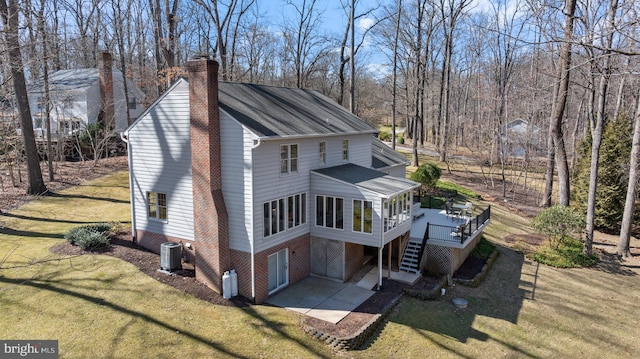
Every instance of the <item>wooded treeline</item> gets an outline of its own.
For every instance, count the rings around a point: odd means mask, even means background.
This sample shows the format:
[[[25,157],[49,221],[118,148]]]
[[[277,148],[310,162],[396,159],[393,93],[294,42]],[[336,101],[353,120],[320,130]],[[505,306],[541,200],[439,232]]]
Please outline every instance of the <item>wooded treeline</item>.
[[[350,0],[319,1],[315,0],[144,0],[0,0],[3,21],[0,48],[0,99],[14,108],[19,90],[13,86],[15,64],[20,60],[27,83],[59,69],[95,67],[99,51],[107,50],[114,55],[115,65],[144,91],[151,102],[180,75],[187,60],[203,55],[219,60],[221,80],[309,88],[323,92],[373,125],[388,124],[406,129],[403,138],[413,143],[413,165],[418,165],[418,149],[425,145],[437,150],[441,161],[449,162],[449,153],[466,147],[498,177],[503,196],[507,196],[506,168],[513,164],[514,148],[524,149],[518,159],[519,167],[529,168],[533,162],[547,164],[547,189],[541,204],[547,206],[554,202],[569,206],[574,170],[580,141],[588,137],[591,144],[589,194],[586,198],[587,240],[591,240],[597,188],[598,158],[603,129],[610,120],[625,115],[629,122],[638,120],[640,24],[640,3],[634,0],[491,0],[382,0],[378,2]],[[514,138],[508,134],[508,125],[518,118],[524,120],[526,131]],[[627,183],[637,185],[637,169],[627,166]],[[12,13],[17,19],[18,44],[12,41]],[[19,45],[19,59],[10,56]]]

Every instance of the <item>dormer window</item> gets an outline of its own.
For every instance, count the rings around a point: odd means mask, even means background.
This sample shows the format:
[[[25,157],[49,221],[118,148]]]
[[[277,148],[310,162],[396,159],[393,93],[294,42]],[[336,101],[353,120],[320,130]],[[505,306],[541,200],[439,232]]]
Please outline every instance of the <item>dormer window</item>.
[[[348,161],[349,159],[349,140],[345,140],[347,139],[343,140],[342,149],[342,157],[343,161]]]
[[[298,144],[291,144],[287,145],[280,145],[281,169],[281,174],[288,174],[297,172],[298,168]]]

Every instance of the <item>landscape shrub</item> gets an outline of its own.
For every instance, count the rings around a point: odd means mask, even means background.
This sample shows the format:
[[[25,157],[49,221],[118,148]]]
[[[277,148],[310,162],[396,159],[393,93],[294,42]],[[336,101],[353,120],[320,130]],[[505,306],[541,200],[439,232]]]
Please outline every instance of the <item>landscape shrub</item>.
[[[423,164],[418,167],[415,172],[411,174],[411,178],[410,179],[421,184],[425,188],[432,189],[436,187],[436,184],[441,175],[441,171],[439,167],[433,163],[429,162]]]
[[[583,250],[583,242],[580,240],[572,238],[567,238],[555,248],[550,243],[542,246],[537,249],[533,257],[536,262],[560,268],[589,267],[593,265],[597,262],[597,256],[594,254],[587,256]]]
[[[557,250],[561,243],[566,240],[575,236],[579,236],[585,225],[585,217],[575,210],[567,206],[555,205],[540,212],[537,216],[532,219],[531,224],[532,228],[537,232],[547,237],[551,245]]]
[[[404,144],[405,142],[404,137],[400,136],[397,136],[396,139],[396,143],[399,144]]]
[[[95,223],[73,228],[68,231],[65,235],[66,240],[73,245],[76,245],[84,250],[94,250],[106,247],[109,245],[109,234],[114,226],[108,223]]]
[[[387,141],[387,142],[391,140],[391,133],[386,131],[383,131],[379,133],[378,138],[382,141]]]

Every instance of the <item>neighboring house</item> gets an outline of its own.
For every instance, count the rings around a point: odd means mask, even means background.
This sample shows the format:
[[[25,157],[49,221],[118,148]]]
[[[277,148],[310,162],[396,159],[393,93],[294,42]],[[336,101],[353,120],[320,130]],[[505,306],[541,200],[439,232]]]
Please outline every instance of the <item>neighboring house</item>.
[[[312,274],[345,281],[364,265],[365,252],[377,253],[381,269],[383,248],[399,248],[411,231],[413,190],[420,185],[405,178],[406,159],[372,137],[376,130],[324,95],[309,90],[217,81],[217,61],[197,60],[187,63],[188,79],[180,79],[154,102],[121,136],[128,143],[133,235],[138,244],[158,252],[163,242],[183,243],[183,255],[196,266],[196,279],[221,293],[221,277],[226,270],[237,270],[239,294],[259,302],[279,290]]]
[[[118,69],[112,69],[112,59],[109,53],[104,52],[100,54],[98,68],[60,70],[51,74],[48,80],[50,103],[49,110],[52,138],[65,138],[94,123],[101,121],[108,123],[110,127],[117,131],[122,131],[145,110],[140,102],[146,97],[131,81],[127,80],[128,99],[125,100],[123,75]],[[46,137],[46,122],[45,89],[44,80],[42,78],[29,86],[28,95],[36,136],[41,137]],[[129,121],[127,117],[127,105],[129,109]]]
[[[541,133],[539,128],[526,120],[519,118],[508,123],[505,127],[505,129],[502,134],[502,141],[505,147],[505,153],[514,157],[524,157],[526,154],[530,156],[535,155],[540,149],[540,137]]]

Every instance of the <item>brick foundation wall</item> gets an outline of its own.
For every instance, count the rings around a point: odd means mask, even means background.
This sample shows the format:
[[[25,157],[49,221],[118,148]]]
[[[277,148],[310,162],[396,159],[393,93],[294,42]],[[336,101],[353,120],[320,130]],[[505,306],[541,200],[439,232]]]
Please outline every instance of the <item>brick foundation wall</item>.
[[[187,262],[195,263],[196,259],[195,252],[196,243],[192,241],[168,236],[161,234],[139,230],[136,230],[136,240],[137,244],[155,253],[160,254],[161,244],[166,242],[181,243],[185,244],[187,243],[191,243],[192,249],[186,248],[183,244],[182,253],[183,257],[185,257]],[[160,264],[158,261],[158,267]]]
[[[261,252],[255,254],[256,293],[254,299],[256,303],[260,303],[269,297],[268,282],[268,256],[286,248],[288,249],[289,279],[289,286],[309,276],[310,274],[310,235],[306,234]],[[231,250],[231,268],[235,269],[238,275],[238,284],[239,294],[247,298],[251,298],[251,276],[250,253]]]

